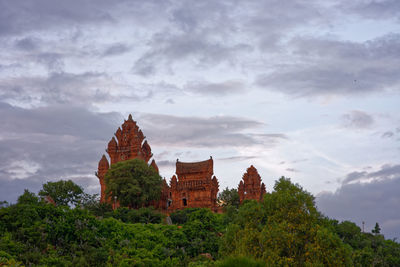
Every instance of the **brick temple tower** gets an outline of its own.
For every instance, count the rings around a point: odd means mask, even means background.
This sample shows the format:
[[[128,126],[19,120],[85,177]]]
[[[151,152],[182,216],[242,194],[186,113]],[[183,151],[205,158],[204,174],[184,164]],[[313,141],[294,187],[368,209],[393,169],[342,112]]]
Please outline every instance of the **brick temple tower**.
[[[251,165],[244,174],[241,181],[240,182],[238,187],[238,191],[240,200],[240,203],[247,199],[253,199],[258,201],[262,201],[263,196],[266,192],[265,184],[261,182],[261,178],[256,168],[252,165]]]
[[[121,127],[118,128],[114,136],[109,142],[106,151],[110,158],[110,165],[105,155],[103,155],[98,165],[98,170],[95,175],[99,178],[101,189],[101,195],[100,202],[106,202],[105,189],[106,191],[105,176],[110,166],[118,162],[136,158],[141,159],[148,163],[152,156],[150,145],[146,141],[142,131],[138,127],[136,122],[133,120],[131,115],[129,115],[128,120],[125,120]],[[153,159],[150,165],[158,171],[158,167]]]
[[[177,178],[175,175],[171,178],[169,195],[168,196],[168,210],[174,210],[192,207],[210,208],[214,210],[218,207],[216,203],[219,186],[217,178],[213,174],[213,160],[210,156],[210,159],[204,161],[187,163],[177,160],[176,165],[176,172]]]

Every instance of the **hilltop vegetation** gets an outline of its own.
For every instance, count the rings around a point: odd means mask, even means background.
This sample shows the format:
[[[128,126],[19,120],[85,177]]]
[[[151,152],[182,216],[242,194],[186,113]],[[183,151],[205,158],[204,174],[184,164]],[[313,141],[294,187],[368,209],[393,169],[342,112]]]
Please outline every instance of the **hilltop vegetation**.
[[[122,208],[113,211],[110,206],[99,203],[69,182],[62,182],[70,188],[71,194],[56,185],[44,185],[42,192],[52,192],[56,205],[48,204],[40,199],[37,195],[27,190],[19,198],[17,203],[12,205],[2,204],[0,210],[0,266],[192,266],[374,266],[400,266],[400,244],[392,240],[385,240],[377,224],[373,233],[363,233],[357,225],[349,221],[339,222],[321,215],[316,208],[313,196],[288,179],[282,177],[276,183],[272,192],[265,195],[263,202],[247,201],[238,207],[234,189],[225,191],[221,194],[225,201],[225,214],[216,214],[206,209],[187,209],[171,214],[172,225],[167,225],[164,215],[151,208],[132,209]]]

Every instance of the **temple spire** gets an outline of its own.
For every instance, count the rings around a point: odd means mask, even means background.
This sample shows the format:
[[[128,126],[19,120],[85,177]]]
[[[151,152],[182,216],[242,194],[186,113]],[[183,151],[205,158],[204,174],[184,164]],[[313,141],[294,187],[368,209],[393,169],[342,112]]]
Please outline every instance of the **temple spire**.
[[[240,182],[238,188],[239,197],[241,202],[246,199],[252,199],[257,200],[259,201],[263,199],[263,196],[266,192],[265,184],[261,182],[261,178],[256,168],[252,165],[251,165],[244,174],[241,181]]]

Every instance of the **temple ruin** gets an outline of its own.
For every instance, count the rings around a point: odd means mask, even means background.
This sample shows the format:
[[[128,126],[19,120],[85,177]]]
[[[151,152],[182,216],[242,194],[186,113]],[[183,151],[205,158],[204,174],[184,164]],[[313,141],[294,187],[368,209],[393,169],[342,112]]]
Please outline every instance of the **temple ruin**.
[[[263,196],[266,192],[265,184],[261,182],[261,178],[256,168],[252,165],[251,165],[243,175],[242,179],[239,184],[238,189],[239,196],[240,202],[241,203],[245,200],[253,199],[254,200],[261,201],[263,197]]]
[[[176,164],[176,172],[177,178],[175,175],[171,178],[168,202],[168,210],[173,210],[191,207],[192,208],[197,208],[204,207],[213,209],[217,209],[217,196],[219,185],[217,178],[213,174],[213,160],[210,156],[210,159],[205,161],[188,163],[177,161]]]
[[[131,115],[129,115],[128,120],[125,120],[121,127],[118,128],[115,134],[109,142],[106,151],[110,158],[110,164],[104,153],[99,163],[96,175],[99,179],[101,187],[101,193],[100,202],[106,202],[106,197],[105,192],[106,188],[105,179],[105,175],[112,164],[122,161],[132,159],[143,159],[147,164],[152,157],[151,148],[145,139],[145,137],[135,121],[133,120]],[[153,158],[150,165],[158,171],[158,167]]]
[[[176,161],[176,174],[171,179],[169,184],[164,178],[163,182],[160,200],[148,204],[158,209],[166,211],[173,211],[186,208],[209,208],[214,211],[218,211],[217,198],[219,187],[218,179],[214,175],[212,156],[210,159],[198,162],[184,162]],[[99,162],[96,175],[99,179],[101,187],[101,192],[100,203],[106,202],[111,203],[111,199],[107,199],[105,192],[106,191],[105,176],[111,165],[121,161],[132,159],[141,159],[151,166],[159,173],[158,167],[152,156],[151,148],[137,124],[130,114],[128,118],[117,130],[114,137],[109,141],[106,151],[110,160],[103,154]],[[241,202],[246,199],[254,199],[260,201],[266,192],[264,183],[261,183],[261,178],[254,166],[250,166],[240,182],[238,189],[239,196]],[[113,208],[120,206],[114,203]]]

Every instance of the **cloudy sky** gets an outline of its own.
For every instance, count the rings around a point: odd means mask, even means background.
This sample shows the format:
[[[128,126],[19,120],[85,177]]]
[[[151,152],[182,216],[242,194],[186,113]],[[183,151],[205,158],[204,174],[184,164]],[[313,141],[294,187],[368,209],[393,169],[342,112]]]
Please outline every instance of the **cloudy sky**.
[[[392,238],[400,236],[400,0],[342,0],[320,1],[315,0],[179,1],[158,0],[138,1],[81,0],[73,1],[35,0],[0,0],[0,199],[14,203],[25,187],[36,193],[44,182],[70,178],[92,193],[99,193],[99,183],[94,173],[108,141],[130,112],[147,137],[163,176],[168,179],[174,174],[174,161],[200,161],[213,156],[215,173],[220,182],[220,189],[236,187],[247,167],[254,164],[270,192],[277,177],[287,176],[317,197],[317,205],[324,214],[342,220],[351,220],[360,225],[363,220],[368,231],[378,221],[386,236]]]

